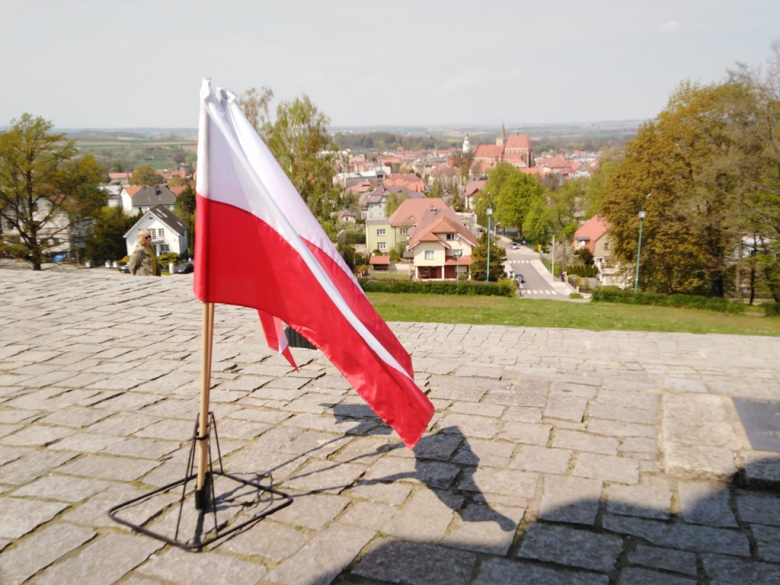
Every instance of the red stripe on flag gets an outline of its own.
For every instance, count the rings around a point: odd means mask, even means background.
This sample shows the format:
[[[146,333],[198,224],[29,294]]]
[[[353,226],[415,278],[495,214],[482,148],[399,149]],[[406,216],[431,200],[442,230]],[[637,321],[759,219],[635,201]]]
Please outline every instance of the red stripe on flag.
[[[213,201],[197,195],[197,213],[194,294],[202,301],[238,305],[269,312],[281,319],[317,346],[340,371],[383,421],[395,429],[407,446],[412,447],[424,433],[433,414],[432,404],[411,379],[387,364],[367,344],[332,301],[298,252],[273,228],[252,214],[231,205]],[[339,267],[341,278],[318,254],[317,258],[334,277],[334,282],[354,312],[380,341],[387,340],[387,331],[395,342],[384,345],[404,368],[411,367],[411,360],[381,319],[375,318],[376,312],[362,293],[349,288],[342,278],[349,278]]]

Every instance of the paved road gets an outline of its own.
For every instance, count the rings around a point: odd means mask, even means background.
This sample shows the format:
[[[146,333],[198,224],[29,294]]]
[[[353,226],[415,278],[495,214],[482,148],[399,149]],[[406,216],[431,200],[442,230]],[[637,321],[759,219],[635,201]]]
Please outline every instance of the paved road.
[[[560,295],[540,273],[536,269],[532,263],[533,260],[538,260],[539,257],[537,253],[524,246],[520,246],[517,250],[513,250],[510,244],[503,242],[499,244],[507,250],[507,260],[505,264],[505,269],[512,274],[522,274],[525,281],[521,286],[522,295],[526,298],[549,298]]]

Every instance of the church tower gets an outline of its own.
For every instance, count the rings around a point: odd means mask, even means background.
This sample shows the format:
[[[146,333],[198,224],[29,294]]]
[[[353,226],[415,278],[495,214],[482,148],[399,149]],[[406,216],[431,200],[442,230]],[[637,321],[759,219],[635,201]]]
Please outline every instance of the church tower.
[[[464,154],[470,152],[471,148],[470,147],[468,133],[466,133],[463,143],[462,147],[462,151]]]
[[[503,146],[505,145],[506,139],[506,133],[504,124],[502,122],[501,132],[500,136],[496,141],[496,145]]]

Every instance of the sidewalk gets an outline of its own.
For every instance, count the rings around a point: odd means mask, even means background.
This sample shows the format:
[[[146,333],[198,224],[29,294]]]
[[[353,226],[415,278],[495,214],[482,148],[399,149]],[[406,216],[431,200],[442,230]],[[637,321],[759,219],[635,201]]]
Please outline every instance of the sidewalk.
[[[417,380],[437,407],[432,425],[414,453],[408,452],[318,351],[296,350],[300,373],[267,350],[254,311],[219,305],[216,312],[212,399],[227,471],[246,474],[272,473],[273,484],[294,496],[294,503],[239,536],[201,554],[188,554],[127,530],[105,517],[108,507],[182,476],[198,400],[200,304],[191,297],[191,275],[144,279],[103,271],[0,271],[0,583],[70,584],[228,583],[232,585],[336,583],[487,584],[780,583],[780,452],[753,450],[734,405],[734,399],[766,400],[765,409],[780,399],[780,338],[403,323],[391,326],[413,357]],[[135,519],[157,529],[169,527],[176,516],[175,496],[134,511]],[[227,507],[222,513],[241,518],[244,509]]]

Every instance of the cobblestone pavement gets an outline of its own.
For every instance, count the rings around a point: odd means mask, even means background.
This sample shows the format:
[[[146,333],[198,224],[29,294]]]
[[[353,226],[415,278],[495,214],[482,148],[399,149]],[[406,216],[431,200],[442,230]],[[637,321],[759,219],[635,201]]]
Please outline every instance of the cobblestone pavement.
[[[602,584],[780,583],[780,453],[753,452],[731,401],[732,396],[780,400],[780,338],[395,323],[391,326],[413,356],[418,381],[437,407],[434,422],[414,453],[407,451],[319,352],[296,350],[300,373],[266,349],[254,312],[240,308],[217,306],[212,397],[227,471],[271,474],[276,487],[293,495],[295,503],[234,538],[201,554],[189,554],[123,528],[106,517],[107,508],[182,476],[198,400],[200,304],[191,297],[189,277],[138,279],[103,270],[60,272],[0,270],[0,550],[0,581],[3,585],[200,583],[255,584],[398,583],[442,585],[511,583]],[[133,520],[165,532],[175,524],[176,495],[170,494],[129,511]],[[221,519],[236,519],[256,508],[234,505],[236,498],[220,508]],[[188,505],[183,527],[194,530],[195,517]]]

